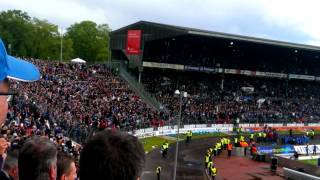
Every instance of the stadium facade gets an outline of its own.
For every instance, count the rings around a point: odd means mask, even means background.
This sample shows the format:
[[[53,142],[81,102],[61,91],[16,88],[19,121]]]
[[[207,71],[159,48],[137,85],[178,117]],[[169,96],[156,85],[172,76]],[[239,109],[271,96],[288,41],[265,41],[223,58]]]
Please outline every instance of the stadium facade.
[[[219,74],[235,74],[258,77],[293,79],[298,79],[312,81],[320,81],[320,73],[318,69],[320,68],[320,47],[265,39],[210,31],[196,29],[143,21],[138,22],[111,32],[110,47],[112,51],[112,59],[124,61],[128,62],[129,68],[135,68],[142,72],[144,68],[149,68],[172,69],[182,71],[194,71]]]

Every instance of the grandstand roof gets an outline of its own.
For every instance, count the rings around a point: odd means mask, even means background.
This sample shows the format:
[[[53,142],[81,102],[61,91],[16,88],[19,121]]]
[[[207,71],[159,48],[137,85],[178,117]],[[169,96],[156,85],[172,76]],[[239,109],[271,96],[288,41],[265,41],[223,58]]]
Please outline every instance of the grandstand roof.
[[[142,40],[143,42],[153,40],[171,37],[190,34],[191,35],[205,36],[219,38],[242,41],[262,44],[269,45],[280,46],[290,48],[302,49],[312,51],[320,51],[320,47],[316,46],[287,42],[254,37],[224,33],[213,31],[204,30],[193,28],[177,26],[145,21],[139,21],[111,32],[111,47],[115,47],[114,41],[120,38],[125,41],[127,30],[134,29],[139,29],[143,30],[143,35]],[[122,46],[125,44],[123,41]]]

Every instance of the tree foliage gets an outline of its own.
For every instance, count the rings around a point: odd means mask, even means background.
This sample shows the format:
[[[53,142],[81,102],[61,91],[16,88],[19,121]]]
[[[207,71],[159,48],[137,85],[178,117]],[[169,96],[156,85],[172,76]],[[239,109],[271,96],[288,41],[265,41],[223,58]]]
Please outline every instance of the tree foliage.
[[[83,21],[80,23],[76,23],[69,27],[67,32],[67,36],[71,38],[73,42],[73,46],[75,54],[77,54],[79,57],[84,59],[88,61],[102,61],[107,60],[108,56],[108,51],[109,47],[108,43],[109,37],[109,29],[108,25],[102,24],[104,25],[98,25],[95,23],[91,21]]]
[[[63,51],[63,59],[66,60],[73,58],[79,57],[92,62],[108,60],[109,54],[109,35],[110,29],[107,24],[98,25],[91,21],[85,21],[71,25],[65,34],[61,34],[58,26],[49,22],[48,21],[30,17],[27,13],[19,10],[9,10],[0,12],[0,37],[5,43],[10,54],[21,57],[29,57],[43,59],[56,60],[60,60],[61,37],[62,37]]]

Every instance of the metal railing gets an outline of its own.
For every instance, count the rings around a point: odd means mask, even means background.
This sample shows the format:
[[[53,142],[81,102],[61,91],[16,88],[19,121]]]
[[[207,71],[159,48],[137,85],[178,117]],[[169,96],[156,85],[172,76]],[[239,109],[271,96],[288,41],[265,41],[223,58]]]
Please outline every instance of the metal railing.
[[[135,77],[128,72],[126,67],[125,64],[121,63],[119,63],[118,66],[119,75],[128,82],[131,87],[134,90],[139,94],[141,98],[147,102],[152,108],[158,111],[166,111],[163,107],[161,103],[149,93],[145,90],[144,86],[140,84],[139,83]],[[114,65],[113,65],[112,67],[118,67]]]

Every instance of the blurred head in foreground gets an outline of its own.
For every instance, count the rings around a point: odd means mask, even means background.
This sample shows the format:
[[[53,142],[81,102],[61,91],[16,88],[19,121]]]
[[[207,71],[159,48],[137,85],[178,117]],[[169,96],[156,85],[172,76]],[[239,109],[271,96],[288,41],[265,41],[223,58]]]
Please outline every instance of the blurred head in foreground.
[[[19,153],[18,163],[19,173],[19,180],[56,180],[57,174],[57,151],[56,147],[48,138],[42,137],[35,137],[25,143],[21,149]]]
[[[101,179],[116,180],[139,180],[141,175],[145,160],[145,153],[142,145],[137,138],[133,136],[126,133],[114,132],[109,130],[107,131],[99,132],[88,140],[83,149],[80,156],[80,180],[90,180],[94,179],[97,180]]]

